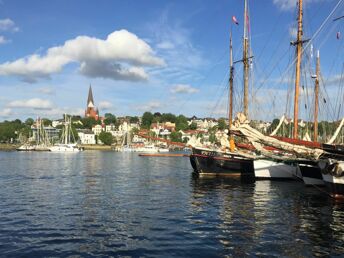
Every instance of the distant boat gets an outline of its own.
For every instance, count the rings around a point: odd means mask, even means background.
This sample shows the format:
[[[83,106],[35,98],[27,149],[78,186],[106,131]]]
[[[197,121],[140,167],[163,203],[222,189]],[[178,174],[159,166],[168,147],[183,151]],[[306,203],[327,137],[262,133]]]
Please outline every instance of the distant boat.
[[[71,117],[67,118],[66,114],[65,117],[64,128],[62,132],[61,143],[56,144],[49,148],[50,151],[53,152],[79,152],[80,150],[78,147],[76,143],[72,143],[71,142],[71,138],[73,138],[75,142],[75,141],[71,126]]]
[[[15,149],[18,151],[33,151],[35,150],[35,146],[33,146],[29,144],[24,144],[19,147]]]

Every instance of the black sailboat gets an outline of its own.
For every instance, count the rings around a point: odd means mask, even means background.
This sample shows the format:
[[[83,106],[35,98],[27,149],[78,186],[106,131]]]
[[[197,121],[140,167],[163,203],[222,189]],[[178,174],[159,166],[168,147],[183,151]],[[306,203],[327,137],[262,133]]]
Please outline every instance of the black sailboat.
[[[244,156],[234,152],[234,145],[232,135],[230,141],[231,151],[222,151],[218,149],[197,148],[197,147],[192,148],[192,153],[190,156],[190,162],[195,172],[200,176],[237,176],[246,179],[254,179],[254,168],[253,159]],[[248,115],[248,78],[249,62],[248,47],[247,24],[247,19],[244,18],[243,58],[242,61],[244,65],[244,113]],[[233,82],[234,70],[232,54],[232,34],[231,32],[230,41],[230,57],[229,102],[229,129],[231,126],[233,118],[232,116],[233,112],[232,108],[233,106]],[[247,0],[245,0],[244,11],[244,16],[247,17]]]

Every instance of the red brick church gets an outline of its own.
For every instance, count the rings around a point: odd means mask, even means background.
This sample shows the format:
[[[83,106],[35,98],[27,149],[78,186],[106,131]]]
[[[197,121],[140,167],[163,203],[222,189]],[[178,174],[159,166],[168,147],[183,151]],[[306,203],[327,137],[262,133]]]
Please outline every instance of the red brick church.
[[[92,90],[91,86],[90,84],[89,90],[87,102],[87,106],[85,112],[85,117],[91,117],[93,118],[97,121],[99,118],[99,112],[97,108],[95,107],[94,102]]]

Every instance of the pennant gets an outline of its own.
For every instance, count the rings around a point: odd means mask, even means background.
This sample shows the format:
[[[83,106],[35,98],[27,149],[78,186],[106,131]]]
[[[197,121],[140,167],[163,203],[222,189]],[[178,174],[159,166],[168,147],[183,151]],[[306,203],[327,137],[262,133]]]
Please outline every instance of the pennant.
[[[341,37],[339,30],[336,35],[336,38],[339,39],[340,39],[340,35]]]
[[[232,15],[232,22],[233,22],[237,25],[239,25],[239,23],[234,15],[233,17]]]

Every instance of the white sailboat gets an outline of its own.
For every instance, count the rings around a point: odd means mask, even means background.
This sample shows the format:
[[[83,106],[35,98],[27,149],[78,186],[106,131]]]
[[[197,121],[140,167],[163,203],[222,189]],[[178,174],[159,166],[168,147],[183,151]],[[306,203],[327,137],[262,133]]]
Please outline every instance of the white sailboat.
[[[71,118],[67,118],[66,114],[65,116],[64,129],[63,128],[62,137],[62,143],[60,143],[56,144],[49,148],[50,151],[53,152],[79,152],[80,150],[77,145],[76,143],[72,143],[71,142],[71,136],[73,137],[74,141],[75,142],[75,141],[71,126]]]

